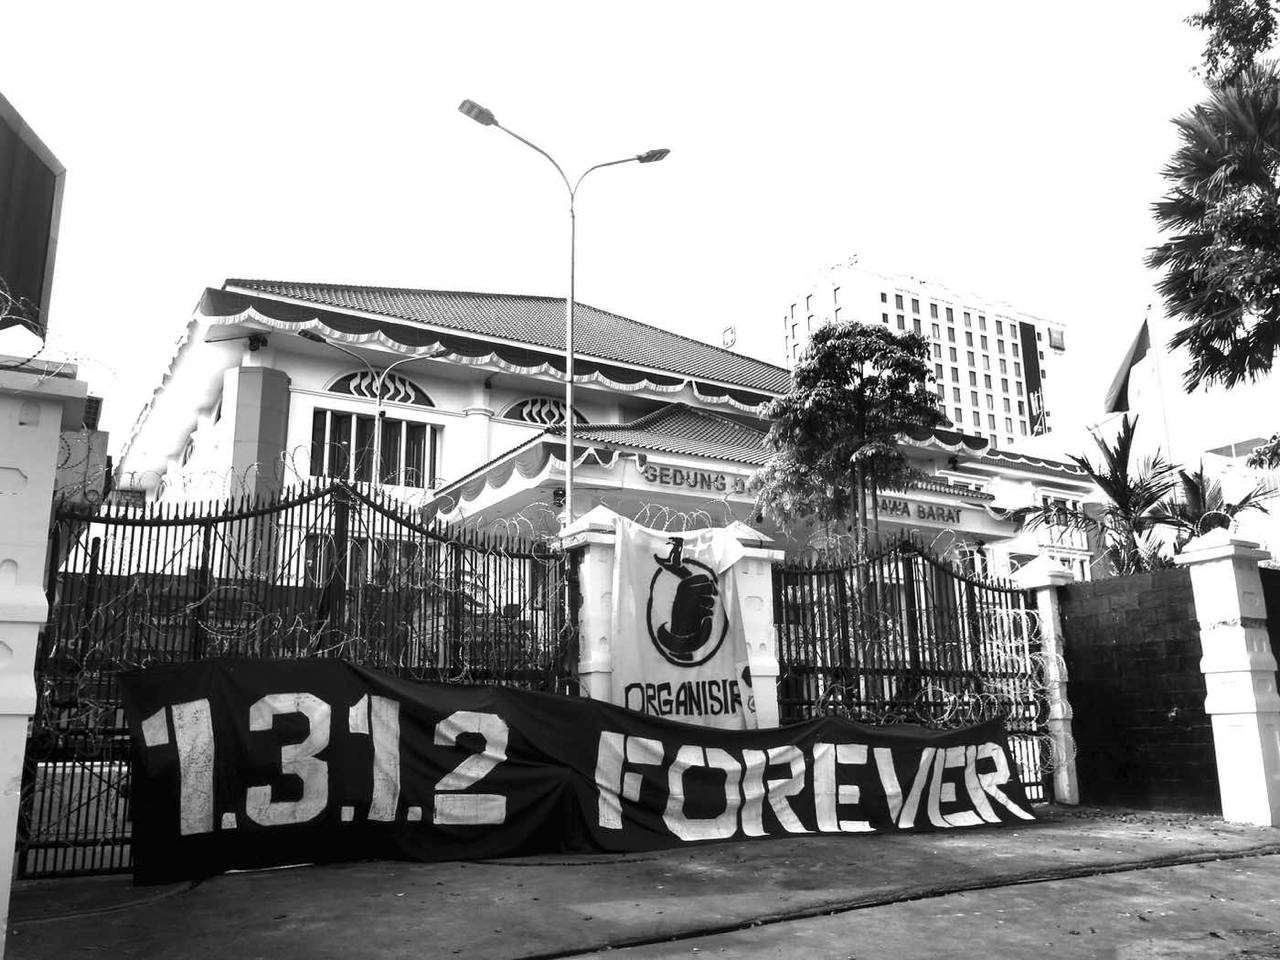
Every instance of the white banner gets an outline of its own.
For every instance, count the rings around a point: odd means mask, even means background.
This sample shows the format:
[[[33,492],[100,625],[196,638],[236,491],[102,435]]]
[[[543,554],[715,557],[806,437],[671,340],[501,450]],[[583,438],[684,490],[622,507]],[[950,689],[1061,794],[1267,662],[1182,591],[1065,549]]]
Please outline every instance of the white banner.
[[[652,530],[620,517],[615,520],[616,540],[612,633],[612,702],[647,714],[724,729],[746,729],[757,727],[735,566],[745,553],[740,543],[727,529],[712,529],[676,532]]]

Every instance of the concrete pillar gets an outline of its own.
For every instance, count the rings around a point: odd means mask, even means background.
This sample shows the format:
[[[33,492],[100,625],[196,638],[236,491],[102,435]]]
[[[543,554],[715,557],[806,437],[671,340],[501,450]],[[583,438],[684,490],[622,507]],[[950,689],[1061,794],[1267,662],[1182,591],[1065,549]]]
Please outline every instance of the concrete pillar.
[[[1042,654],[1044,658],[1048,703],[1047,725],[1052,747],[1054,766],[1052,776],[1054,803],[1079,805],[1079,789],[1072,724],[1073,713],[1068,696],[1068,684],[1058,588],[1076,581],[1075,574],[1050,557],[1043,554],[1016,572],[1014,579],[1019,586],[1034,593],[1036,601]]]
[[[229,410],[224,406],[224,417],[231,416],[231,452],[232,474],[229,494],[236,496],[243,494],[268,498],[278,493],[283,485],[291,381],[284,371],[264,366],[240,366],[228,371],[226,378],[234,380],[234,390],[225,392],[223,397],[234,396],[234,407]]]
[[[776,628],[774,615],[772,565],[784,559],[783,551],[759,547],[747,547],[745,555],[739,562],[738,584],[757,723],[759,728],[777,728],[780,722],[777,687],[779,671]],[[752,538],[739,535],[741,541]]]
[[[582,603],[579,615],[579,682],[583,695],[606,701],[612,700],[612,629],[615,549],[614,512],[599,505],[578,518],[561,539],[562,549],[581,551],[578,573]],[[745,547],[744,557],[739,561],[738,582],[757,723],[762,729],[779,726],[777,679],[779,671],[773,610],[772,564],[781,560],[784,552],[763,546],[770,539],[740,523],[729,528]]]
[[[28,721],[35,707],[34,665],[38,635],[48,616],[44,579],[50,520],[61,431],[81,428],[87,385],[71,378],[10,370],[0,372],[0,912],[0,953],[6,931]]]
[[[469,462],[465,469],[468,470],[486,463],[491,459],[491,422],[495,411],[486,405],[473,405],[464,408],[466,439],[464,443]]]
[[[581,605],[579,613],[579,683],[583,696],[610,702],[612,686],[612,647],[611,640],[615,551],[615,538],[612,516],[605,516],[609,511],[599,508],[580,518],[562,541],[563,549],[580,551],[578,571]]]
[[[1175,562],[1189,568],[1201,641],[1201,667],[1207,690],[1205,709],[1211,719],[1223,815],[1227,821],[1266,826],[1280,826],[1280,697],[1277,693],[1276,661],[1271,651],[1258,563],[1271,556],[1255,543],[1233,538],[1228,530],[1218,529],[1190,542]]]

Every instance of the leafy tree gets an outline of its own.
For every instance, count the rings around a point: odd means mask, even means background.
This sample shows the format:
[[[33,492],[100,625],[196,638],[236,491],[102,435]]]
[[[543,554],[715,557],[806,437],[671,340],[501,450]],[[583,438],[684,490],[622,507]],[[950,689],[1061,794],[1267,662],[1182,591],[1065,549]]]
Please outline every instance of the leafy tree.
[[[1260,483],[1235,502],[1226,501],[1220,482],[1207,476],[1202,462],[1198,470],[1190,472],[1183,470],[1177,471],[1177,484],[1170,499],[1156,511],[1178,530],[1174,552],[1180,552],[1187,542],[1213,529],[1229,528],[1234,518],[1241,513],[1252,510],[1267,513],[1267,509],[1260,501],[1266,490]]]
[[[765,415],[773,422],[766,440],[777,456],[751,480],[760,510],[778,523],[803,521],[854,525],[856,547],[865,546],[868,491],[903,485],[913,473],[896,440],[906,430],[933,427],[947,422],[930,387],[929,341],[917,334],[897,334],[880,326],[853,322],[825,325],[813,333],[810,344],[795,368],[791,392],[773,401]]]
[[[1207,31],[1209,35],[1204,52],[1207,77],[1211,82],[1229,82],[1234,80],[1261,54],[1266,52],[1274,41],[1277,27],[1276,10],[1272,0],[1210,0],[1205,11],[1191,16],[1187,21],[1190,25]]]
[[[1280,338],[1280,79],[1274,65],[1249,66],[1236,80],[1212,90],[1207,100],[1176,121],[1181,143],[1163,174],[1174,187],[1154,208],[1157,224],[1174,234],[1150,253],[1148,264],[1166,271],[1158,287],[1171,314],[1183,323],[1170,342],[1188,348],[1193,363],[1184,376],[1189,391],[1204,382],[1220,381],[1228,387],[1269,372]]]
[[[1159,546],[1149,535],[1158,528],[1177,526],[1162,504],[1177,483],[1176,469],[1159,454],[1138,461],[1134,456],[1134,441],[1138,419],[1125,415],[1115,438],[1109,442],[1098,436],[1093,437],[1101,458],[1096,464],[1083,456],[1070,456],[1071,460],[1086,472],[1107,500],[1100,507],[1088,510],[1042,507],[1022,511],[1022,517],[1029,527],[1055,525],[1081,530],[1100,538],[1104,546],[1104,555],[1116,575],[1126,575],[1163,566]]]

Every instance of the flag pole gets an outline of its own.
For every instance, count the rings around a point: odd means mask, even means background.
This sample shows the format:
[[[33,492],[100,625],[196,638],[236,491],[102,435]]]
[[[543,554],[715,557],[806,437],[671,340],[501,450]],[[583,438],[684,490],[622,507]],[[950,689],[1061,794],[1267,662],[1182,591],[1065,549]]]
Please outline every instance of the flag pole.
[[[1171,433],[1168,418],[1168,407],[1163,370],[1163,360],[1162,355],[1166,347],[1166,339],[1162,336],[1158,337],[1154,336],[1154,330],[1150,320],[1152,304],[1148,303],[1143,323],[1147,326],[1153,359],[1155,376],[1160,405],[1160,409],[1165,441],[1165,451],[1171,462],[1174,458]]]

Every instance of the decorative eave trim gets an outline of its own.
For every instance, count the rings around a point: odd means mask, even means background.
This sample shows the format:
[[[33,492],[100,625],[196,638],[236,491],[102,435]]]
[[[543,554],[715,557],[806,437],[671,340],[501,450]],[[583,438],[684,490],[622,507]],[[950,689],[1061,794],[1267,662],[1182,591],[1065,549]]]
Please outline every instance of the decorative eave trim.
[[[563,466],[562,448],[543,433],[437,491],[421,509],[424,523],[434,519],[447,523],[462,519],[459,512],[468,504],[473,503],[488,489],[495,489],[505,485],[517,473],[535,487],[559,465]],[[575,468],[590,462],[610,470],[622,459],[634,459],[642,469],[646,460],[645,454],[606,449],[598,446],[586,446],[574,460]]]
[[[523,349],[555,353],[562,352],[555,348],[473,331],[442,326],[437,324],[342,306],[323,304],[231,284],[227,284],[216,292],[233,294],[239,297],[266,300],[305,312],[328,313],[338,314],[384,324],[401,325],[412,329],[445,337],[476,339]],[[610,359],[579,351],[576,355],[581,359],[595,363],[624,367],[644,373],[667,377],[680,378],[687,382],[699,381],[729,390],[766,395],[772,398],[783,396],[785,392],[762,387],[757,387],[709,376],[698,376],[666,370],[654,366]],[[314,321],[299,321],[292,325],[286,322],[285,326],[313,329],[308,324]],[[393,348],[406,353],[401,344]],[[766,401],[757,406],[764,408]]]
[[[360,334],[348,333],[334,329],[318,318],[299,322],[279,321],[249,306],[239,314],[210,316],[198,311],[196,321],[205,320],[221,322],[253,322],[279,332],[313,331],[329,340],[352,346],[375,345],[399,354],[438,351],[430,358],[467,366],[491,368],[506,373],[528,376],[544,375],[563,380],[563,373],[549,362],[526,366],[518,365],[499,356],[496,352],[475,356],[459,353],[439,341],[410,346],[400,343],[379,330]],[[699,402],[715,406],[726,406],[754,416],[761,416],[768,401],[755,405],[745,404],[728,395],[720,396],[704,394],[699,388],[700,379],[687,377],[674,384],[661,384],[646,378],[634,383],[626,383],[615,380],[598,371],[574,375],[575,384],[598,385],[614,391],[633,393],[644,391],[673,394],[689,388]],[[763,393],[747,388],[724,385],[727,389]]]

